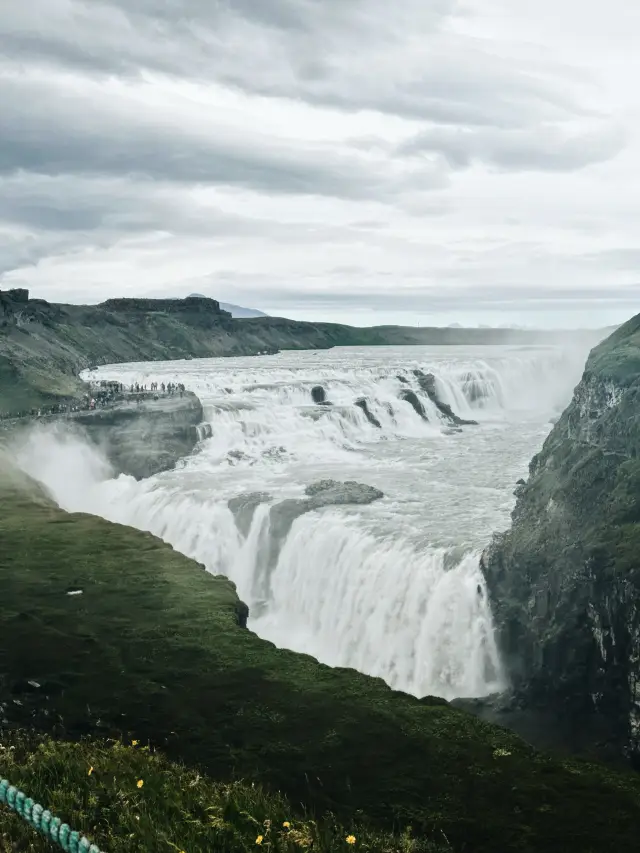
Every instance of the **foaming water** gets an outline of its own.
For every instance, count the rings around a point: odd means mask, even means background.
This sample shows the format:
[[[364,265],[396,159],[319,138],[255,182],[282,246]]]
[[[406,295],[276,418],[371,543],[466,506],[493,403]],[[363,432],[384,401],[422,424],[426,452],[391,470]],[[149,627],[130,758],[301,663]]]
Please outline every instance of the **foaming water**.
[[[263,357],[106,366],[91,376],[129,383],[182,382],[203,400],[206,424],[198,450],[177,469],[140,482],[124,475],[114,480],[106,462],[78,438],[47,430],[36,430],[18,452],[23,468],[44,482],[65,509],[88,511],[153,532],[212,571],[230,576],[251,610],[249,628],[278,645],[308,653],[331,665],[356,667],[414,695],[481,696],[500,688],[503,678],[478,556],[493,530],[506,526],[513,501],[513,486],[549,429],[549,418],[566,405],[583,366],[586,352],[548,348],[410,348],[341,349]],[[355,480],[381,489],[386,497],[368,506],[332,506],[303,513],[277,533],[271,510],[285,498],[303,498],[305,485],[323,479]],[[429,388],[460,417],[479,422],[458,431],[428,392]],[[260,491],[243,518],[230,508],[229,500]],[[312,390],[320,385],[330,405],[320,406],[312,401]]]
[[[286,541],[272,579],[273,606],[253,625],[258,633],[279,645],[290,645],[336,666],[350,666],[384,679],[392,686],[419,695],[434,692],[448,696],[477,696],[501,687],[501,671],[482,580],[478,571],[478,555],[472,552],[447,569],[447,549],[417,549],[390,536],[379,539],[332,512],[319,523],[299,523]]]

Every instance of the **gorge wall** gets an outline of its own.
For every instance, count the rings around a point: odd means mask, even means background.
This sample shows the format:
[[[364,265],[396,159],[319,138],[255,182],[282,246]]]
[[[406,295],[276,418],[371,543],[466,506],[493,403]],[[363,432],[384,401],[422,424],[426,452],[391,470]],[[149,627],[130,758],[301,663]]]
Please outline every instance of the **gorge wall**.
[[[640,765],[640,412],[640,318],[639,314],[593,350],[572,400],[530,466],[528,481],[519,485],[511,529],[495,538],[481,558],[499,634],[499,641],[512,686],[512,694],[502,702],[514,716],[537,711],[548,716],[572,739],[569,747],[605,757],[622,756]],[[500,722],[510,725],[508,713]]]
[[[195,395],[188,392],[181,396],[146,397],[138,402],[132,399],[120,402],[108,407],[74,413],[70,422],[83,430],[91,442],[98,445],[112,465],[115,474],[125,473],[141,479],[174,467],[178,460],[189,455],[194,449],[199,439],[198,428],[203,418],[202,405]]]

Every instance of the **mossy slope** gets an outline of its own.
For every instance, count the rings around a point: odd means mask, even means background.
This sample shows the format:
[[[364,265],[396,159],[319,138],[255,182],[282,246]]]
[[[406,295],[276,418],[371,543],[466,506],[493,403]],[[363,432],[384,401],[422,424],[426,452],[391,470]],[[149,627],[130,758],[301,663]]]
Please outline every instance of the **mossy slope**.
[[[87,515],[63,513],[34,487],[6,474],[0,489],[0,701],[9,724],[51,732],[62,738],[121,736],[147,741],[223,783],[238,778],[284,794],[297,809],[299,803],[319,813],[331,810],[345,823],[355,820],[386,831],[411,824],[416,835],[435,839],[445,833],[455,851],[581,852],[633,848],[640,823],[640,779],[593,767],[550,760],[504,729],[489,725],[436,699],[418,700],[390,690],[384,683],[349,670],[331,669],[306,656],[278,649],[237,625],[238,598],[230,581],[212,575],[152,536]]]

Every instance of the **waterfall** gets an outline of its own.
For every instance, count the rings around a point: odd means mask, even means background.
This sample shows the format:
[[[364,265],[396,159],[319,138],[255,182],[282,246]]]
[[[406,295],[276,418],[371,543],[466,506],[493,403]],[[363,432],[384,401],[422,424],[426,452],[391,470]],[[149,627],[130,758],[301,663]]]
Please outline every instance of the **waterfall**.
[[[513,484],[544,437],[550,417],[567,403],[583,366],[585,353],[552,348],[389,348],[286,354],[279,356],[106,366],[91,374],[125,383],[182,382],[200,397],[206,414],[197,451],[177,469],[140,482],[124,475],[114,479],[98,450],[59,430],[35,429],[17,452],[22,468],[45,483],[64,509],[86,511],[154,533],[213,572],[229,576],[250,608],[249,628],[278,645],[310,654],[333,666],[351,667],[382,678],[394,688],[418,695],[481,696],[502,688],[503,678],[478,554],[495,528],[506,526],[513,501]],[[367,506],[306,507],[276,537],[273,509],[284,500],[303,501],[305,486],[324,478],[356,481],[381,489],[385,497]],[[477,421],[477,426],[457,427],[447,414],[447,405],[460,418]],[[315,403],[311,390],[321,386],[327,405]]]

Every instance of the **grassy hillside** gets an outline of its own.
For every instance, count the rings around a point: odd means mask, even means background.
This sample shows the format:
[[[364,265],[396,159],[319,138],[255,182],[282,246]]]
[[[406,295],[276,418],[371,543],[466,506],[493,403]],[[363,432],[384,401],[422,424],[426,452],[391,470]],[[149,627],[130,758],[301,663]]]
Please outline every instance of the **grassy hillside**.
[[[359,833],[394,833],[411,826],[415,837],[441,842],[445,835],[453,850],[478,853],[548,851],[590,853],[633,848],[640,823],[640,779],[591,766],[549,759],[507,731],[487,724],[434,698],[419,700],[393,691],[382,682],[353,671],[326,667],[309,657],[278,649],[238,625],[239,603],[231,582],[213,576],[151,535],[85,515],[62,513],[38,488],[13,471],[5,458],[0,490],[0,705],[10,726],[46,732],[61,740],[120,738],[148,743],[224,786],[238,780],[263,787],[270,797],[284,796],[301,820],[305,811],[320,817],[331,811],[344,829],[357,824]],[[53,772],[43,781],[34,768],[38,796],[53,798],[57,777]],[[111,821],[120,801],[112,790],[97,800]],[[81,820],[77,801],[61,799],[61,809]],[[87,826],[97,819],[95,810],[86,813]],[[121,833],[130,827],[123,817]]]

